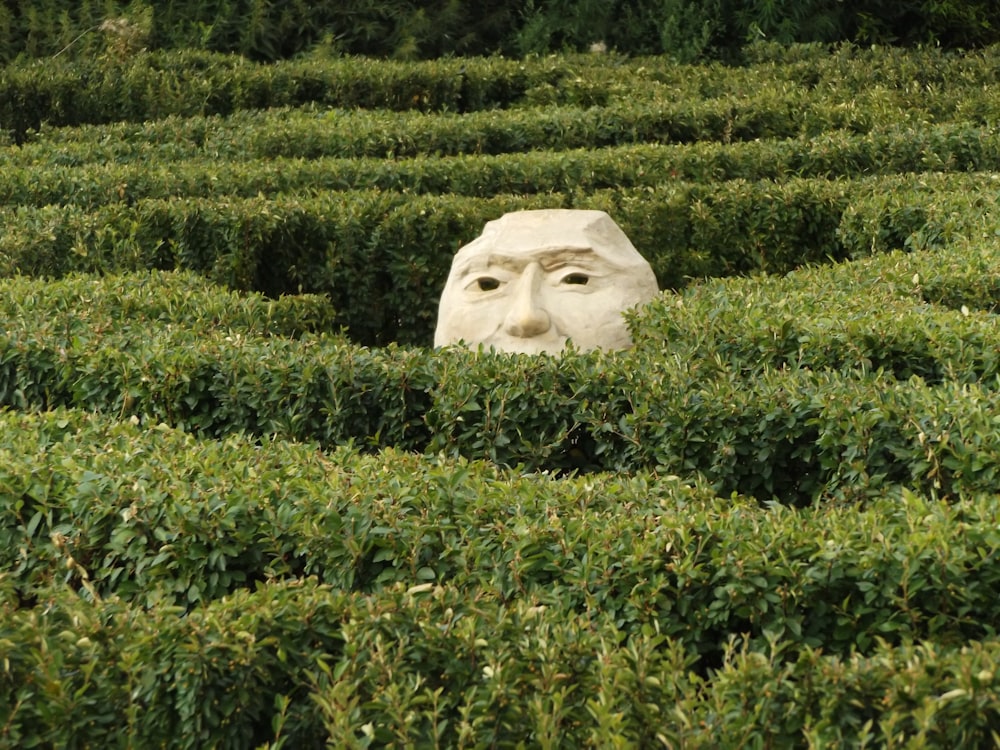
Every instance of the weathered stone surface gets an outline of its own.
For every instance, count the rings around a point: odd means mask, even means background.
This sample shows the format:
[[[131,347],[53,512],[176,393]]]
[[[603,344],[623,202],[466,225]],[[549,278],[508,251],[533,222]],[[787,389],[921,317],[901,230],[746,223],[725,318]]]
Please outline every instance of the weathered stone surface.
[[[481,236],[457,251],[440,301],[434,346],[463,342],[473,348],[480,344],[502,351],[532,353],[561,351],[570,339],[578,350],[629,348],[631,341],[622,311],[654,298],[659,290],[652,269],[613,220],[604,211],[557,209],[512,212],[487,223]]]

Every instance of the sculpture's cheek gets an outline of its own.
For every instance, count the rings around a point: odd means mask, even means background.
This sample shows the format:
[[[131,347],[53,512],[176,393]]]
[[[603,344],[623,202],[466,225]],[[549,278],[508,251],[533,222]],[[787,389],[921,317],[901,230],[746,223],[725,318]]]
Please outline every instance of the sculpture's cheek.
[[[599,348],[609,350],[628,348],[631,344],[631,338],[622,311],[627,305],[616,290],[610,289],[600,293],[585,295],[568,293],[556,296],[547,305],[555,327],[563,337],[571,339],[576,349],[584,351]]]
[[[440,346],[463,340],[471,344],[482,342],[492,335],[504,319],[506,307],[500,300],[477,300],[473,302],[464,300],[461,293],[451,294],[446,293],[442,298],[439,323],[435,336],[435,345]]]

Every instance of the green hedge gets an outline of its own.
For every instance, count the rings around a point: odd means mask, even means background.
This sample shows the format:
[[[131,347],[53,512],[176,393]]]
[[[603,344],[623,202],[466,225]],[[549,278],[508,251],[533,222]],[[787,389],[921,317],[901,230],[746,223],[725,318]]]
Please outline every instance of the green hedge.
[[[892,250],[941,247],[958,238],[991,232],[996,191],[992,177],[984,174],[929,174],[853,180],[791,179],[783,182],[665,183],[657,187],[559,194],[499,195],[488,198],[365,191],[321,192],[311,196],[158,200],[106,204],[90,212],[76,206],[0,208],[6,231],[0,239],[0,275],[57,276],[76,271],[109,272],[156,268],[196,270],[229,287],[276,295],[304,291],[329,295],[342,323],[360,343],[424,343],[430,339],[438,297],[455,250],[478,235],[486,222],[511,210],[547,207],[606,209],[651,263],[662,287],[679,289],[695,278],[762,271],[784,272],[804,265]]]
[[[774,497],[790,503],[809,502],[824,493],[849,498],[878,496],[887,484],[904,482],[932,491],[993,490],[997,480],[991,422],[997,406],[997,392],[985,385],[949,382],[932,388],[915,380],[900,382],[889,376],[798,371],[742,375],[726,371],[713,361],[667,366],[659,356],[632,354],[627,365],[566,358],[556,366],[541,364],[512,365],[506,358],[482,358],[441,376],[432,408],[424,415],[431,434],[430,449],[535,468],[611,469],[625,471],[656,467],[664,472],[686,476],[696,473],[708,478],[720,492],[737,491],[763,498]]]
[[[0,240],[0,265],[3,275],[23,274],[55,276],[74,271],[101,272],[147,268],[182,268],[201,272],[230,287],[263,291],[273,296],[301,290],[330,294],[336,309],[356,311],[337,322],[352,326],[352,335],[363,341],[390,340],[402,328],[414,330],[414,338],[427,336],[435,314],[432,308],[454,251],[463,238],[476,237],[485,222],[513,209],[562,205],[560,196],[519,197],[505,196],[482,200],[441,197],[417,201],[404,194],[354,192],[321,194],[312,198],[140,201],[135,207],[115,203],[91,213],[72,207],[19,208],[3,212],[7,231]]]
[[[761,63],[744,68],[675,65],[656,58],[633,61],[598,56],[534,58],[522,62],[493,58],[448,59],[411,63],[352,58],[290,61],[261,66],[239,57],[192,51],[142,53],[125,61],[56,59],[27,61],[0,68],[0,131],[19,142],[36,139],[39,128],[123,121],[139,123],[175,115],[184,118],[254,112],[264,124],[275,118],[260,111],[280,107],[397,110],[396,118],[387,112],[352,118],[350,130],[372,133],[394,125],[395,133],[385,135],[381,151],[401,155],[427,141],[424,153],[455,152],[463,130],[497,129],[510,117],[507,129],[522,130],[529,126],[510,113],[498,118],[496,107],[574,105],[581,109],[601,104],[611,109],[594,125],[593,114],[576,111],[583,124],[564,123],[529,132],[538,146],[573,147],[557,143],[563,130],[581,146],[649,140],[744,140],[822,132],[836,126],[862,130],[905,122],[915,124],[969,120],[987,124],[997,118],[997,103],[988,91],[996,81],[996,49],[966,55],[866,53],[849,48],[822,60],[787,64]],[[292,142],[317,140],[303,128],[335,130],[344,122],[344,112],[316,123],[315,113],[307,113]],[[515,143],[504,145],[488,132],[470,140],[486,142],[486,149],[519,150]],[[451,115],[433,130],[411,110]],[[458,115],[480,112],[483,117],[466,119],[450,140],[442,134]],[[271,145],[286,154],[294,147],[277,134]],[[364,154],[375,155],[371,142]],[[610,129],[617,119],[619,133]]]
[[[121,121],[139,122],[171,115],[190,117],[313,103],[327,107],[466,112],[509,105],[523,99],[528,90],[541,85],[556,86],[573,71],[552,59],[527,64],[495,58],[430,61],[418,64],[352,58],[259,65],[240,57],[188,51],[142,53],[125,61],[53,59],[12,64],[0,69],[0,124],[19,141],[43,125],[75,125]],[[580,99],[581,88],[570,85],[582,105],[602,103],[598,89]]]
[[[950,86],[958,88],[991,86],[999,82],[996,63],[1000,54],[1000,44],[957,52],[929,45],[918,47],[903,48],[884,45],[783,45],[764,41],[747,46],[744,71],[773,71],[773,76],[822,89],[833,88],[845,91],[860,91],[866,88],[923,90],[935,95]],[[655,69],[657,77],[669,75],[670,65],[664,65],[668,58],[660,57],[650,58],[649,66]],[[694,65],[689,68],[703,79],[720,79],[712,73],[714,65]]]
[[[636,314],[634,339],[638,348],[716,364],[748,376],[769,370],[792,369],[886,372],[903,381],[915,376],[932,385],[947,381],[991,383],[1000,372],[993,342],[1000,334],[994,312],[1000,300],[996,284],[996,243],[965,241],[934,253],[897,253],[865,262],[801,270],[782,276],[707,281],[693,285],[679,295],[664,295]]]
[[[340,336],[308,336],[300,340],[249,331],[177,327],[170,325],[126,327],[114,331],[101,321],[67,321],[64,315],[51,319],[7,320],[0,341],[0,405],[24,408],[74,403],[123,417],[140,416],[192,429],[209,436],[237,432],[319,440],[329,445],[357,440],[367,446],[427,444],[422,418],[429,402],[433,373],[426,353],[392,349],[372,352],[346,343]]]
[[[265,582],[314,576],[338,590],[377,594],[396,586],[436,583],[472,599],[480,592],[501,601],[543,599],[583,615],[602,614],[631,634],[651,629],[678,640],[691,654],[718,658],[728,633],[743,633],[753,649],[765,648],[769,638],[783,638],[839,656],[871,648],[878,639],[896,643],[925,638],[947,641],[994,636],[1000,578],[991,559],[1000,547],[1000,535],[988,524],[998,505],[992,493],[940,501],[892,486],[862,505],[818,504],[801,510],[713,494],[709,488],[641,472],[629,478],[607,473],[559,480],[483,464],[385,451],[368,457],[349,449],[325,455],[312,446],[270,440],[257,444],[242,437],[207,442],[162,425],[148,429],[72,412],[32,415],[4,412],[2,487],[12,501],[2,514],[5,579],[25,602],[38,599],[53,584],[68,584],[95,599],[112,597],[147,606],[189,608]]]
[[[370,189],[487,197],[500,193],[591,192],[601,189],[654,186],[673,181],[710,182],[733,179],[755,180],[914,172],[987,171],[1000,167],[1000,137],[981,128],[964,123],[921,128],[898,127],[861,134],[833,131],[820,136],[723,144],[712,142],[677,145],[644,144],[561,151],[536,151],[495,155],[425,156],[403,159],[317,157],[312,159],[286,157],[233,160],[205,156],[161,163],[58,164],[66,158],[60,147],[53,144],[47,164],[42,159],[41,148],[32,164],[16,165],[15,158],[0,178],[0,204],[36,205],[71,204],[92,208],[108,203],[172,197],[198,198],[239,197],[332,190]]]
[[[787,744],[884,736],[898,742],[914,735],[976,745],[996,729],[994,683],[998,589],[995,493],[938,501],[891,487],[863,505],[766,506],[660,475],[595,475],[561,480],[482,464],[385,452],[371,457],[276,441],[202,441],[164,426],[147,429],[71,411],[44,415],[0,414],[0,486],[11,500],[0,516],[6,572],[2,579],[3,717],[8,739],[100,744],[115,736],[139,744],[247,746],[273,740],[316,745],[324,736],[381,742],[437,737],[447,745],[524,742],[526,731],[604,745],[609,737],[647,742],[659,735],[705,748],[747,737]]]
[[[336,104],[267,110],[232,111],[228,117],[209,116],[214,110],[199,99],[198,106],[171,118],[170,101],[154,93],[160,110],[118,117],[136,122],[56,129],[45,127],[29,134],[15,127],[18,140],[28,139],[21,149],[4,154],[4,159],[24,163],[29,160],[74,164],[141,159],[177,159],[208,155],[214,157],[316,157],[320,156],[397,158],[416,155],[485,154],[520,152],[531,149],[559,150],[648,142],[657,143],[711,141],[727,143],[809,135],[818,136],[836,128],[861,133],[905,124],[921,130],[928,122],[987,125],[995,120],[1000,108],[986,87],[955,88],[929,98],[923,90],[875,88],[819,94],[795,84],[778,82],[768,86],[704,97],[670,86],[655,88],[647,95],[625,88],[620,100],[594,107],[584,98],[580,103],[542,100],[507,110],[449,111],[441,112],[362,110]],[[11,94],[11,112],[0,123],[19,123],[38,105],[21,102]],[[51,125],[71,122],[57,113],[39,121]],[[64,89],[73,93],[76,82],[68,76]],[[74,125],[87,121],[77,116]]]
[[[593,147],[644,142],[692,142],[702,140],[749,140],[762,137],[792,137],[806,129],[820,131],[843,126],[861,131],[900,120],[899,112],[891,111],[882,116],[848,110],[836,105],[808,105],[801,94],[776,99],[657,102],[639,102],[625,106],[590,107],[541,105],[499,112],[484,111],[465,114],[408,112],[392,113],[345,109],[302,109],[238,113],[226,118],[190,116],[169,118],[148,124],[122,124],[66,130],[43,130],[40,137],[32,137],[22,152],[13,152],[7,159],[51,161],[54,157],[66,164],[145,159],[163,160],[204,156],[273,158],[284,157],[315,158],[321,156],[395,158],[423,155],[486,154]]]
[[[146,610],[114,599],[91,603],[61,588],[46,593],[46,605],[20,610],[6,585],[0,640],[5,646],[5,670],[0,678],[6,736],[13,744],[88,745],[136,744],[183,748],[301,747],[333,742],[344,747],[401,744],[512,748],[530,744],[604,747],[672,743],[692,747],[926,743],[944,747],[985,747],[996,737],[998,701],[994,677],[998,643],[875,645],[867,653],[841,657],[780,642],[764,652],[744,650],[736,638],[710,677],[698,676],[681,646],[652,630],[629,634],[597,611],[588,617],[566,611],[554,596],[501,604],[488,594],[473,602],[444,585],[400,586],[377,596],[351,596],[306,581],[269,584],[198,608],[183,618],[166,607]]]
[[[401,193],[356,192],[324,193],[305,198],[140,201],[134,207],[115,203],[89,213],[74,207],[21,208],[0,212],[8,231],[0,240],[0,273],[55,277],[73,271],[104,273],[149,268],[194,270],[232,288],[265,292],[271,296],[302,291],[329,294],[336,309],[355,312],[338,316],[337,323],[349,326],[356,340],[371,342],[428,338],[436,313],[433,308],[452,255],[459,245],[477,235],[487,221],[512,210],[565,205],[564,196],[498,196],[487,199],[464,199],[445,196],[417,199]]]
[[[929,308],[919,301],[924,278],[933,289],[934,268],[903,263],[894,255],[838,297],[825,292],[837,277],[816,272],[810,287],[797,291],[771,284],[735,281],[729,290],[700,291],[652,306],[636,323],[637,348],[624,355],[587,354],[550,358],[402,349],[367,350],[331,337],[308,337],[303,340],[178,329],[107,331],[104,326],[71,328],[57,316],[10,320],[0,344],[0,403],[21,408],[72,406],[118,416],[186,427],[210,438],[239,432],[315,441],[327,446],[353,442],[368,449],[387,447],[481,458],[528,468],[632,471],[655,468],[680,475],[702,474],[721,492],[735,491],[796,504],[827,494],[848,498],[878,496],[888,484],[905,483],[932,492],[990,491],[996,487],[998,446],[991,426],[997,398],[996,324],[989,313]],[[885,313],[857,312],[851,293],[885,305]]]
[[[313,295],[286,295],[272,300],[257,294],[240,294],[214,284],[191,272],[142,272],[102,277],[75,275],[56,281],[41,283],[21,278],[2,282],[3,294],[0,298],[0,318],[5,321],[4,330],[10,334],[16,326],[41,325],[44,331],[68,341],[82,337],[88,341],[106,335],[176,330],[192,336],[222,332],[248,335],[300,337],[305,334],[332,331],[334,312],[326,298]]]
[[[306,108],[23,133],[30,143],[0,148],[0,276],[0,746],[369,747],[374,746],[990,746],[1000,735],[996,666],[1000,378],[995,159],[995,50],[969,55],[843,49],[821,63],[806,49],[744,68],[688,68],[651,60],[474,61],[478,84],[521,90],[509,110],[388,113]],[[356,342],[427,343],[450,254],[503,211],[544,205],[607,209],[652,261],[666,293],[629,317],[637,346],[628,352],[526,356],[391,346],[369,349]],[[247,85],[232,97],[283,95],[288,70],[333,70],[313,60],[263,72],[240,61],[194,55],[162,57],[171,75],[230,74]],[[371,101],[420,82],[447,99],[452,61],[414,71],[342,61],[345,86],[367,76]],[[166,81],[125,62],[137,81]],[[747,276],[692,283],[703,275]]]

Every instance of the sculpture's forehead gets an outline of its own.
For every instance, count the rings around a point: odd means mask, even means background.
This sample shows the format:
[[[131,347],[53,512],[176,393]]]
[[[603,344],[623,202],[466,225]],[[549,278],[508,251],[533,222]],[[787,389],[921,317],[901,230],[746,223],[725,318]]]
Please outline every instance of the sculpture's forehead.
[[[456,264],[466,262],[477,256],[499,253],[511,256],[525,255],[558,249],[583,252],[591,250],[606,260],[617,265],[627,266],[645,262],[625,234],[606,213],[599,211],[559,209],[513,212],[487,223],[480,237],[459,250],[454,260]]]

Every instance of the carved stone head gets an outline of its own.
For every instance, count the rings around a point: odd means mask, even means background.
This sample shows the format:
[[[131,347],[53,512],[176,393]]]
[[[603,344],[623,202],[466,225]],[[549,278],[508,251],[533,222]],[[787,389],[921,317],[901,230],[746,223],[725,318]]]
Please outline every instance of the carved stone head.
[[[622,311],[650,300],[659,292],[653,270],[607,213],[593,210],[546,209],[514,212],[487,223],[481,236],[457,251],[440,302],[434,344],[438,346],[464,341],[469,347],[481,344],[501,351],[529,353],[560,352],[570,338],[577,350],[628,348],[632,343]]]

